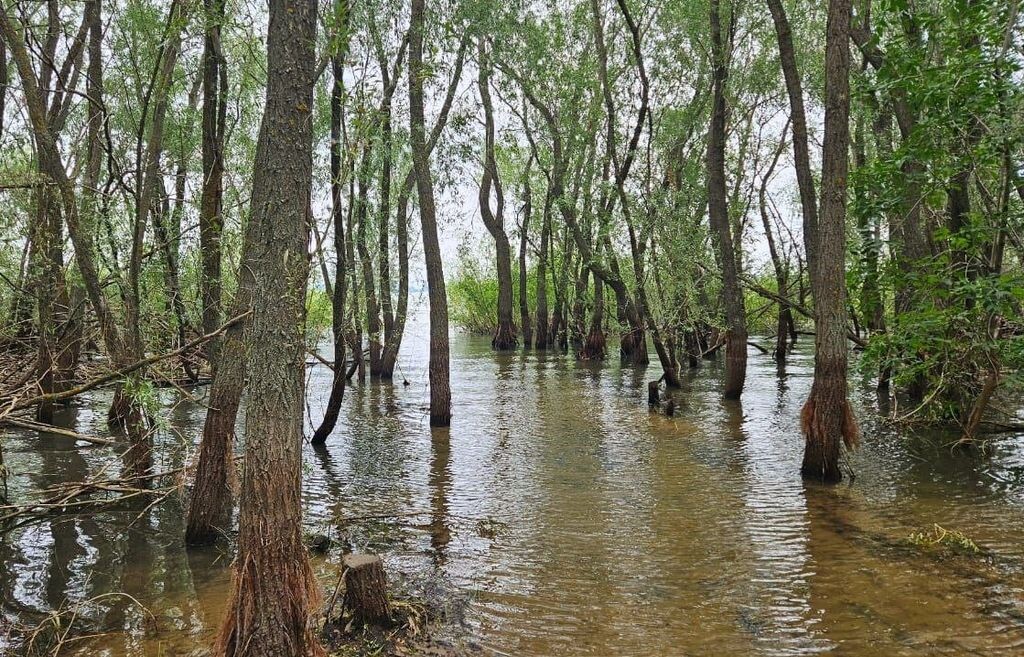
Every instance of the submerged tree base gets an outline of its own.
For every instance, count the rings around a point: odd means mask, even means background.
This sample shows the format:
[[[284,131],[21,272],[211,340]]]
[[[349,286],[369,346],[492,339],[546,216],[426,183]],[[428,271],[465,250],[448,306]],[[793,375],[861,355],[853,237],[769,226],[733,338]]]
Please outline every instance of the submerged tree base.
[[[859,432],[856,420],[846,396],[846,387],[830,385],[816,381],[810,395],[801,412],[801,428],[806,440],[801,472],[804,479],[828,483],[839,483],[843,477],[840,465],[840,458],[843,447],[853,450],[859,442]]]

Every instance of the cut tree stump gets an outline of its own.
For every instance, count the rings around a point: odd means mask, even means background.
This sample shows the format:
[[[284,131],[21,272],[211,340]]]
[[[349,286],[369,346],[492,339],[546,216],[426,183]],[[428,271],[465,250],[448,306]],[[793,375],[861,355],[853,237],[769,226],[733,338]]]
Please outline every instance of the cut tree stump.
[[[387,583],[382,560],[379,556],[370,554],[350,554],[343,557],[343,572],[345,579],[345,590],[343,604],[345,612],[351,615],[356,624],[384,627],[391,625],[390,608],[387,599]]]

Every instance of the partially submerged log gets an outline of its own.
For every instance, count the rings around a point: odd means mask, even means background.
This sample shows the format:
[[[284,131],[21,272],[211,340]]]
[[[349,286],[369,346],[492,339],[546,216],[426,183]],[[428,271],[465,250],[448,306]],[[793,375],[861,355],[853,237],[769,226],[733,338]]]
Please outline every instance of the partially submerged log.
[[[343,575],[345,582],[345,591],[343,601],[344,614],[351,616],[353,624],[367,626],[386,627],[392,624],[390,607],[387,600],[387,582],[382,560],[379,556],[370,554],[348,554],[343,559]]]

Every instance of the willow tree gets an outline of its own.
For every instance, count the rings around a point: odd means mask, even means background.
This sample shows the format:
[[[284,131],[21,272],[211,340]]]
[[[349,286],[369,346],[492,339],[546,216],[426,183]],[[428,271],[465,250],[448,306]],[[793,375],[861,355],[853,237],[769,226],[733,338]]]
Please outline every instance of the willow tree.
[[[247,335],[249,385],[245,461],[240,497],[238,550],[230,598],[216,645],[217,656],[323,656],[311,619],[318,607],[319,593],[302,538],[302,508],[301,499],[305,342],[305,298],[309,267],[308,250],[312,175],[312,114],[316,61],[315,45],[317,5],[313,0],[271,0],[269,8],[266,102],[257,145],[252,190],[252,229],[253,308]]]
[[[423,41],[425,26],[425,0],[413,0],[411,9],[409,60],[410,136],[418,197],[428,289],[430,332],[429,377],[430,387],[430,426],[449,426],[451,417],[451,395],[449,377],[449,326],[447,296],[438,236],[434,192],[430,169],[425,129],[423,85],[424,76]]]
[[[483,171],[479,191],[479,200],[482,219],[495,244],[498,285],[497,316],[497,327],[492,342],[493,348],[500,351],[513,349],[517,346],[516,329],[513,318],[513,286],[510,243],[504,227],[504,211],[505,201],[495,155],[495,126],[493,105],[490,90],[490,75],[491,67],[486,47],[481,37],[478,46],[478,88],[484,112],[485,131]],[[496,202],[496,208],[492,211],[491,204],[492,188]]]
[[[726,377],[724,395],[727,399],[740,399],[744,386],[747,360],[747,336],[744,297],[740,284],[736,256],[738,235],[734,236],[729,215],[725,167],[727,109],[726,104],[726,86],[728,79],[728,56],[725,46],[733,40],[723,33],[720,0],[711,0],[710,13],[713,90],[713,105],[708,135],[706,163],[707,167],[708,210],[713,239],[722,273],[722,295],[725,307],[727,331],[726,336]]]
[[[818,262],[810,268],[812,292],[815,304],[815,356],[814,379],[810,395],[801,412],[801,423],[806,442],[801,472],[805,478],[836,483],[843,478],[839,463],[843,444],[850,448],[857,442],[858,430],[847,396],[848,352],[845,266],[846,246],[846,202],[849,138],[849,36],[851,16],[851,0],[829,0],[826,34],[825,75],[825,110],[822,173],[822,211],[815,231],[805,236],[806,250]]]

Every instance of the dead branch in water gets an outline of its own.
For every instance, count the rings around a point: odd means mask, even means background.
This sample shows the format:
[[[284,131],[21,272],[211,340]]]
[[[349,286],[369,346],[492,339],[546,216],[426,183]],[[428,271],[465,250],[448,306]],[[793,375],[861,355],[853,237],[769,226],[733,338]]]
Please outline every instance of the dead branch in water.
[[[71,430],[23,418],[8,417],[0,418],[0,422],[20,428],[58,435],[99,446],[111,446],[117,444],[117,441],[82,434]]]
[[[0,533],[37,521],[50,514],[60,512],[79,512],[122,503],[132,499],[153,498],[150,506],[167,498],[179,488],[179,482],[166,487],[153,487],[153,483],[171,477],[180,479],[186,468],[182,467],[162,472],[119,478],[98,479],[89,481],[61,482],[50,486],[43,490],[41,499],[21,504],[9,504],[0,506]]]
[[[175,350],[145,358],[129,365],[107,373],[68,390],[59,392],[36,395],[19,401],[18,395],[11,395],[6,401],[6,408],[0,409],[0,418],[4,418],[12,412],[33,407],[41,402],[66,400],[119,379],[135,371],[164,360],[178,356],[204,343],[217,337],[229,328],[249,315],[251,311],[247,311],[229,320],[216,330],[193,340]]]

